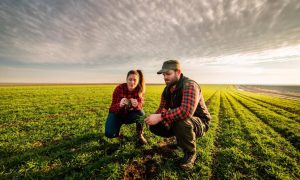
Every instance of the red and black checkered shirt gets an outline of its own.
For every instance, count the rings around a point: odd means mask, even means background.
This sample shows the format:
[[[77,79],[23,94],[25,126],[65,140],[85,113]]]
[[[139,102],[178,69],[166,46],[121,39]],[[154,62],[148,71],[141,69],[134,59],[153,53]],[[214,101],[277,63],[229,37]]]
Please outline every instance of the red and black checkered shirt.
[[[169,108],[171,107],[167,107],[167,103],[162,93],[161,97],[161,101],[159,107],[156,112],[156,114],[161,114],[162,119],[166,121],[166,122],[170,124],[178,120],[184,120],[190,117],[192,117],[196,109],[199,102],[199,98],[201,94],[201,91],[199,87],[195,82],[191,81],[190,81],[183,86],[182,99],[181,104],[179,107],[172,109]],[[176,87],[175,88],[171,89],[170,90],[171,94],[174,91]],[[170,102],[171,105],[174,102]]]
[[[115,89],[113,93],[112,102],[108,112],[111,112],[121,114],[126,114],[131,110],[142,110],[144,101],[144,95],[143,93],[141,98],[138,94],[139,89],[138,88],[138,87],[131,91],[128,90],[127,83],[123,83],[123,84],[118,85]],[[121,108],[120,106],[120,102],[122,98],[126,98],[130,100],[131,98],[136,99],[137,99],[138,103],[138,106],[130,109],[126,109],[125,106]]]

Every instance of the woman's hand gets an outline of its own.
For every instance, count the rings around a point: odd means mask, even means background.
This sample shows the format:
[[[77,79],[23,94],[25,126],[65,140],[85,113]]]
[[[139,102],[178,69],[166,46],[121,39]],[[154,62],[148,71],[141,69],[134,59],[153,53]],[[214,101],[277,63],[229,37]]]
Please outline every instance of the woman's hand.
[[[138,102],[137,99],[135,99],[131,98],[130,100],[133,107],[137,107],[138,106]]]
[[[120,102],[120,107],[124,107],[128,102],[128,99],[126,98],[122,98]]]

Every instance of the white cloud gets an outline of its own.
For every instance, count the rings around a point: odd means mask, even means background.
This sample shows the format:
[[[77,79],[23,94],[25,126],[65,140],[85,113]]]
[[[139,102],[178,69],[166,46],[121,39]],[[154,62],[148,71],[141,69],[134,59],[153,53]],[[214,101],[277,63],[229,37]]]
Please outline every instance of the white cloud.
[[[136,68],[144,69],[148,72],[156,72],[160,67],[164,59],[181,59],[183,66],[186,70],[200,68],[204,66],[245,65],[257,64],[267,62],[280,62],[299,58],[300,30],[299,12],[300,2],[295,0],[270,1],[264,0],[244,1],[238,0],[232,1],[218,0],[164,1],[160,0],[134,1],[95,1],[91,0],[83,1],[42,1],[36,0],[20,1],[2,0],[0,4],[0,65],[15,64],[46,66],[53,65],[88,66],[103,71],[116,69],[123,73],[129,69]],[[260,74],[261,70],[257,69],[256,73]]]

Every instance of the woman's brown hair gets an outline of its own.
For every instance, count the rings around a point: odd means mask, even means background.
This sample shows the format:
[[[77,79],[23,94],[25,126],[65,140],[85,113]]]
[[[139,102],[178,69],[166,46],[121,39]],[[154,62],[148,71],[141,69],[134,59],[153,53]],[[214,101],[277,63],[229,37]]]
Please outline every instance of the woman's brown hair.
[[[145,83],[144,76],[141,70],[130,70],[127,74],[126,80],[127,79],[129,75],[134,74],[139,76],[139,82],[137,86],[138,86],[139,90],[138,94],[139,94],[140,97],[142,97],[142,96],[145,92]]]

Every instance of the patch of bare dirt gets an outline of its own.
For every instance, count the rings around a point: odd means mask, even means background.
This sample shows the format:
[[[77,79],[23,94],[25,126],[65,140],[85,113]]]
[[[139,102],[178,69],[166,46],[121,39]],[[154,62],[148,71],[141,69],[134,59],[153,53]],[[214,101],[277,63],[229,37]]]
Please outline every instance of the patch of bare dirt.
[[[173,138],[165,138],[161,141],[158,142],[158,146],[153,146],[152,149],[147,149],[143,151],[143,157],[141,161],[134,160],[130,163],[129,164],[126,168],[121,179],[127,180],[128,179],[148,179],[155,176],[155,175],[158,171],[159,165],[157,161],[153,159],[154,155],[157,154],[162,156],[163,157],[169,157],[172,153],[173,149],[169,147],[169,143],[174,143],[175,139],[175,137],[171,137]]]

